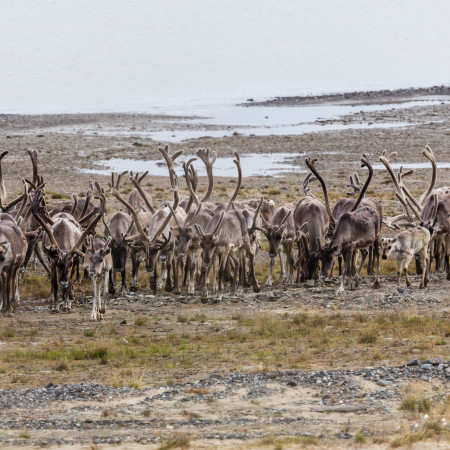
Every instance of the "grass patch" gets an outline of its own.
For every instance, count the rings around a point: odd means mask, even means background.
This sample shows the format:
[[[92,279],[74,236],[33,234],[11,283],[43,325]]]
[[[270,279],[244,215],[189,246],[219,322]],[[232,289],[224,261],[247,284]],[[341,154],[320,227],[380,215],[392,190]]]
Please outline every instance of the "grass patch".
[[[87,337],[93,337],[95,335],[95,331],[91,329],[85,329],[84,332],[84,336]]]
[[[146,317],[140,316],[135,319],[134,324],[136,326],[144,326],[148,323],[148,319]]]
[[[377,340],[377,335],[375,332],[371,331],[367,332],[365,332],[361,334],[358,340],[358,343],[363,344],[374,344]]]
[[[364,435],[359,432],[357,432],[354,437],[356,443],[361,444],[362,444],[366,443],[366,439]]]
[[[19,438],[24,439],[30,439],[31,437],[31,435],[29,431],[27,430],[22,430],[19,434]]]
[[[160,447],[157,448],[160,450],[167,450],[175,448],[187,449],[190,445],[190,436],[182,434],[179,434],[175,436],[170,438],[162,443]]]

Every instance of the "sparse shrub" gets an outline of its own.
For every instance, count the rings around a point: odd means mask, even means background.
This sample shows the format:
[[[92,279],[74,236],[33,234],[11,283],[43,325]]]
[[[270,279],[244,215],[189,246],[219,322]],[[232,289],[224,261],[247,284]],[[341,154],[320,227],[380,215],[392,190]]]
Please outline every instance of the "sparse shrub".
[[[147,418],[151,416],[151,411],[149,409],[145,409],[142,413],[143,416]]]
[[[11,338],[15,337],[16,333],[14,329],[10,328],[9,328],[5,330],[4,329],[3,336],[5,338]]]
[[[93,337],[95,335],[95,331],[91,329],[85,329],[84,332],[84,336],[87,337]]]
[[[168,450],[174,448],[179,448],[184,449],[189,448],[190,444],[190,437],[186,435],[177,435],[163,442],[159,448],[159,450]]]
[[[31,436],[28,430],[22,430],[19,434],[19,438],[24,439],[30,439],[31,437]]]
[[[186,323],[190,320],[185,316],[178,316],[177,321],[179,323]]]
[[[142,316],[140,316],[135,319],[134,324],[136,326],[143,326],[147,324],[147,318]]]
[[[61,361],[55,366],[55,370],[60,372],[65,371],[67,371],[69,368],[68,363],[65,361]]]
[[[371,331],[367,332],[365,332],[361,334],[358,340],[358,343],[363,344],[373,344],[375,343],[377,339],[377,335],[375,332]]]
[[[366,442],[366,438],[365,437],[361,432],[357,432],[355,435],[355,442],[361,444],[365,443]]]

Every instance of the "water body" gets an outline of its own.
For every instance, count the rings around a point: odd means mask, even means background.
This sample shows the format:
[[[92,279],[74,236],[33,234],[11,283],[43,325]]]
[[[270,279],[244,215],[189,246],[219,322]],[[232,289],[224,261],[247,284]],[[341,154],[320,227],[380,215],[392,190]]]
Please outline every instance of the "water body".
[[[282,176],[287,173],[305,173],[309,171],[303,164],[304,153],[285,153],[263,154],[251,153],[242,155],[241,154],[240,159],[243,177],[256,176]],[[99,168],[85,170],[85,172],[97,174],[108,175],[113,171],[119,173],[124,171],[143,172],[148,170],[152,176],[168,176],[168,170],[164,159],[151,161],[116,158],[112,159],[98,161]],[[218,157],[214,165],[214,173],[220,173],[221,176],[230,177],[236,176],[237,170],[232,157]],[[394,170],[398,169],[402,166],[406,169],[431,169],[430,163],[394,163],[390,165]],[[176,159],[175,166],[176,173],[181,177],[184,173],[182,167],[182,163],[190,159],[193,155],[183,155]],[[200,176],[206,176],[206,172],[203,164],[198,162],[193,164]],[[444,162],[437,162],[438,169],[450,169],[450,163]],[[376,163],[372,165],[374,170],[385,170],[385,166],[380,163]],[[336,152],[324,152],[320,155],[336,154]],[[302,158],[301,163],[297,158]]]
[[[38,0],[29,1],[2,0],[0,14],[0,113],[125,112],[168,113],[194,107],[206,110],[212,105],[232,105],[250,97],[257,99],[283,95],[298,95],[373,89],[428,86],[449,83],[450,61],[448,55],[450,4],[449,0],[245,0],[172,0],[168,2],[157,0]]]

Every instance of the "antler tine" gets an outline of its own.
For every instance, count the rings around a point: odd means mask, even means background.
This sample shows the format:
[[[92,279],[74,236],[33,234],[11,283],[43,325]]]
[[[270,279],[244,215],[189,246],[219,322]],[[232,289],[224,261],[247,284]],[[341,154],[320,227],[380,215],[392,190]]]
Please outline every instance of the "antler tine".
[[[29,155],[32,163],[33,171],[33,183],[36,184],[38,177],[38,172],[37,155],[37,151],[34,149],[28,149],[27,152]]]
[[[139,177],[138,182],[141,183],[144,178],[148,175],[149,171],[148,170],[146,171],[140,176]]]
[[[127,239],[132,240],[139,238],[141,238],[148,242],[148,237],[144,231],[140,221],[138,215],[137,211],[122,197],[116,188],[110,186],[111,194],[117,198],[130,212],[135,222],[138,232],[135,236],[133,236]]]
[[[121,178],[127,174],[128,172],[129,171],[124,171],[117,176],[117,180],[115,188],[118,190],[120,189],[120,184]]]
[[[208,188],[206,193],[200,202],[204,203],[211,196],[213,188],[213,165],[217,157],[217,152],[211,152],[209,148],[204,149],[198,149],[196,154],[199,158],[205,165],[206,170],[208,179]]]
[[[175,181],[173,177],[175,173],[174,166],[175,159],[183,153],[183,150],[178,151],[176,152],[172,155],[169,154],[169,148],[167,144],[164,148],[160,147],[159,146],[159,150],[163,156],[165,160],[169,170],[169,175],[172,188],[174,187],[175,183]]]
[[[80,221],[84,218],[88,209],[90,203],[92,199],[93,191],[93,184],[92,179],[89,183],[89,187],[87,191],[86,196],[85,203],[80,215],[79,216]]]
[[[326,184],[325,182],[316,169],[314,165],[317,160],[317,159],[306,158],[305,163],[321,184],[323,192],[325,205],[328,214],[330,219],[331,224],[335,224],[335,220],[332,213],[329,202],[328,194]]]
[[[225,209],[225,211],[229,210],[230,207],[237,197],[242,183],[242,171],[240,162],[240,158],[239,153],[235,152],[236,159],[232,161],[234,162],[237,167],[238,173],[238,180],[236,188],[232,196]]]
[[[349,196],[352,196],[361,191],[361,186],[359,182],[358,183],[359,179],[356,183],[353,181],[353,176],[349,175],[350,183],[346,186],[353,188],[353,192],[350,192],[352,191],[345,193]],[[355,173],[354,175],[356,176],[357,174]]]
[[[71,209],[70,214],[70,215],[74,215],[74,213],[77,207],[78,203],[78,195],[75,193],[73,193],[72,196],[74,203]]]
[[[195,228],[199,236],[203,238],[205,235],[200,225],[198,224],[194,224],[194,228]]]
[[[356,171],[354,174],[354,179],[355,177],[356,184],[360,186],[361,189],[363,185],[364,184],[360,181],[358,173]]]
[[[143,176],[140,177],[138,173],[129,177],[132,183],[143,199],[147,207],[152,213],[153,215],[156,212],[154,208],[148,200],[147,195],[146,197],[145,193],[140,184],[142,180],[148,173],[148,172],[149,171],[145,172]]]
[[[192,226],[198,215],[202,208],[203,204],[201,203],[200,202],[195,213],[192,218],[187,225],[186,223],[185,226],[188,227]]]
[[[190,200],[189,200],[192,204],[191,199],[197,206],[199,205],[199,201],[197,195],[195,194],[195,190],[192,182],[191,181],[191,176],[189,172],[191,165],[193,161],[198,160],[195,158],[191,158],[187,163],[183,163],[183,170],[184,168],[186,182],[190,196]],[[189,211],[190,207],[186,209]]]
[[[263,215],[261,215],[261,217],[263,224],[264,227],[270,230],[272,227],[270,223],[266,221]]]
[[[252,230],[256,229],[257,223],[257,219],[261,209],[264,199],[264,197],[261,197],[260,201],[253,217],[253,219],[251,229]]]
[[[317,198],[315,196],[310,193],[310,191],[309,184],[317,180],[318,179],[311,174],[313,173],[308,173],[302,185],[302,189],[305,196],[309,196],[315,198]]]

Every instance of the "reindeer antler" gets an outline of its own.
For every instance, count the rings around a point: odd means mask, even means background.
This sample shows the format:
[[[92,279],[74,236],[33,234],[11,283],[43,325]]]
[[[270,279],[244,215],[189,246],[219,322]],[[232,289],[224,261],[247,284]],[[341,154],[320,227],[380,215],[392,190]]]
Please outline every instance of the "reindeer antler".
[[[210,198],[213,188],[213,165],[217,157],[217,153],[215,151],[211,152],[209,148],[202,148],[197,150],[196,154],[198,157],[205,165],[208,178],[208,188],[206,193],[204,197],[199,202],[203,203]]]

